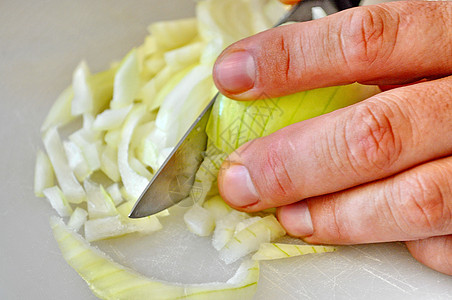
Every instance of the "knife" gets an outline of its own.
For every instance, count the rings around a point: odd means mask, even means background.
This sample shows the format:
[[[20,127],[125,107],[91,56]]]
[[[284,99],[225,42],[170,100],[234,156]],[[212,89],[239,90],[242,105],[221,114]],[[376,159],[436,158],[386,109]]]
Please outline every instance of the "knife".
[[[129,216],[131,218],[140,218],[155,214],[176,204],[188,197],[194,182],[196,173],[202,163],[207,145],[207,139],[206,128],[212,108],[219,93],[217,93],[184,135],[177,145],[151,180],[135,204]],[[359,0],[305,0],[293,6],[273,27],[276,27],[287,22],[300,22],[312,20],[312,7],[321,7],[328,15],[339,11],[359,5]]]

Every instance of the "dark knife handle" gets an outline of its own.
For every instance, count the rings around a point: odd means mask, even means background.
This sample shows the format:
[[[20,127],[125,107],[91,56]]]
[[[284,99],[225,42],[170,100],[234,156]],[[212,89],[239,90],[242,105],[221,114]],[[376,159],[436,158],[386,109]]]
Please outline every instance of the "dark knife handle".
[[[335,3],[339,11],[355,7],[360,5],[361,0],[335,0]]]

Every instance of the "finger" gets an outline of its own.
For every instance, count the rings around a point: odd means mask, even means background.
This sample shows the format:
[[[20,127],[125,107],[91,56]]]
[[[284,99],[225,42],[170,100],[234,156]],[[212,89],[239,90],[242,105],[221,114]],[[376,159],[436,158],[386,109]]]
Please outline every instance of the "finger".
[[[452,112],[452,76],[439,80],[426,82],[381,93],[363,102],[325,115],[288,126],[268,136],[254,140],[237,149],[229,158],[220,171],[218,182],[220,192],[225,200],[233,207],[248,211],[258,211],[263,209],[285,205],[307,198],[343,190],[354,186],[389,176],[420,163],[444,156],[452,153],[452,123],[450,119]]]
[[[299,237],[305,237],[306,242],[313,243],[346,244],[417,240],[435,236],[452,234],[452,156],[424,164],[392,177],[333,194],[308,199],[279,209],[278,218],[288,234]]]
[[[420,262],[425,265],[433,269],[448,275],[452,275],[452,235],[443,236],[433,237],[421,240],[413,241],[406,242],[408,249],[413,256],[415,258]]]
[[[397,2],[351,9],[311,22],[306,22],[284,26],[270,30],[237,42],[225,50],[216,62],[213,73],[216,85],[223,94],[239,100],[254,99],[262,95],[276,97],[304,90],[355,82],[379,84],[395,84],[411,82],[428,76],[445,76],[451,74],[452,66],[452,2],[434,2],[415,1],[411,2]]]

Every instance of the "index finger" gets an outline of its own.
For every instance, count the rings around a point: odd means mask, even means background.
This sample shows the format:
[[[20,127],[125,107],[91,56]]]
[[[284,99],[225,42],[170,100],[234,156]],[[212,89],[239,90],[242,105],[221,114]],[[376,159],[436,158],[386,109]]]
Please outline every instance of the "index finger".
[[[314,21],[299,23],[272,29],[240,41],[227,48],[220,56],[214,68],[214,77],[216,85],[222,93],[229,97],[240,100],[254,99],[262,95],[275,97],[315,88],[345,84],[356,82],[378,84],[396,84],[414,81],[424,77],[440,77],[450,74],[452,67],[452,2],[397,2],[351,9]]]

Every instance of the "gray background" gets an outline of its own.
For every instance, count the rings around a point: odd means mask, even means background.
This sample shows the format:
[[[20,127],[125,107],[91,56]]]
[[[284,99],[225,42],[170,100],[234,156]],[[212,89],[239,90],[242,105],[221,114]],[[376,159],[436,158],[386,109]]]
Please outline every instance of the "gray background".
[[[112,60],[120,59],[132,47],[141,43],[146,33],[146,26],[153,21],[177,18],[194,15],[194,2],[186,0],[95,0],[61,0],[29,1],[0,1],[0,105],[1,163],[0,180],[2,193],[0,215],[0,299],[94,299],[86,284],[64,261],[51,234],[48,217],[55,214],[45,200],[34,197],[32,188],[35,154],[41,145],[39,128],[50,106],[59,94],[71,81],[72,72],[81,59],[85,59],[93,72],[105,69]],[[400,243],[344,247],[335,254],[283,260],[263,264],[257,299],[348,299],[353,298],[384,299],[446,299],[452,297],[452,278],[433,271],[417,263]],[[194,283],[216,280],[225,281],[233,274],[238,265],[226,266],[218,260],[216,251],[210,246],[209,240],[193,236],[185,230],[178,215],[164,221],[164,230],[146,238],[128,237],[97,244],[117,260],[148,275],[165,280]]]

